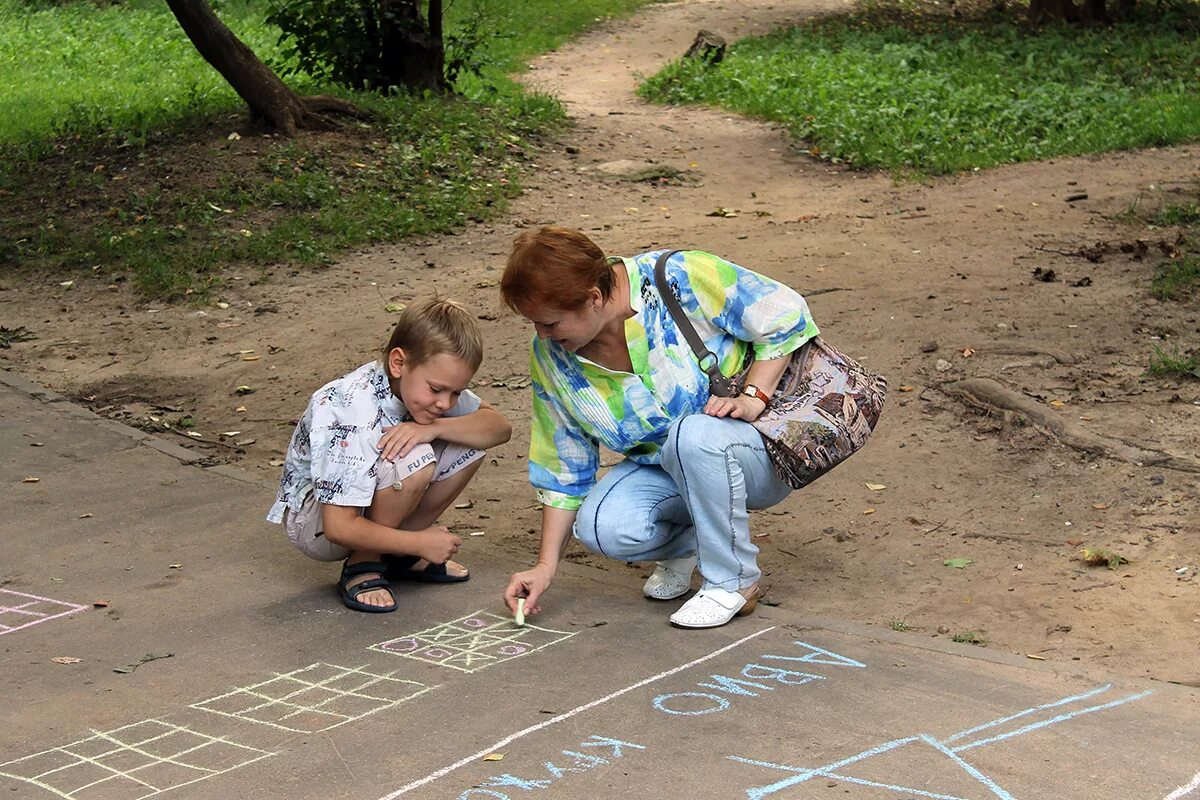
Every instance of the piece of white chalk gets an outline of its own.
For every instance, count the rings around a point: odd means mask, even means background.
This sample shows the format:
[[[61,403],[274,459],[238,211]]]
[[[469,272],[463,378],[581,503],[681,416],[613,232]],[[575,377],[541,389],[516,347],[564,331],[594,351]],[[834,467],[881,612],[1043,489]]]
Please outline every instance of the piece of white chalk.
[[[524,627],[525,623],[525,617],[524,610],[526,598],[517,598],[517,610],[516,610],[514,619],[516,627]]]

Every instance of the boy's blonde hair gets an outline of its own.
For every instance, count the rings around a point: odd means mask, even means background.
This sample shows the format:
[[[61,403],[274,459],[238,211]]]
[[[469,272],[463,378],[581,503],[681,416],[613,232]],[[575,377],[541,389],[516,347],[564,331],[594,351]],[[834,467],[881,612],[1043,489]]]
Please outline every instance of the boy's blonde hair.
[[[460,359],[474,371],[478,369],[483,357],[482,338],[474,319],[464,306],[452,300],[433,297],[412,302],[402,310],[396,325],[382,353],[383,363],[387,365],[388,355],[394,348],[401,348],[405,353],[406,361],[417,366],[440,354],[448,354]]]

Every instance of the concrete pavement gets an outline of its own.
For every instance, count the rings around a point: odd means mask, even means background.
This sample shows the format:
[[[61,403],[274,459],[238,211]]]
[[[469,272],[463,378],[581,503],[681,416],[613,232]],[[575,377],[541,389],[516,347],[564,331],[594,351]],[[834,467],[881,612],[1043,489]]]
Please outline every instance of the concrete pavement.
[[[367,616],[343,609],[331,587],[337,567],[304,560],[263,517],[273,491],[228,468],[202,469],[188,451],[94,416],[11,375],[0,374],[0,477],[4,500],[0,565],[0,798],[200,798],[743,798],[964,798],[1160,800],[1200,796],[1200,691],[1065,669],[965,646],[945,647],[919,636],[804,619],[793,610],[766,606],[722,629],[685,633],[666,624],[672,604],[654,604],[606,574],[570,564],[553,588],[544,613],[520,630],[504,615],[497,596],[513,563],[484,549],[469,560],[475,576],[462,586],[396,586],[400,611]]]

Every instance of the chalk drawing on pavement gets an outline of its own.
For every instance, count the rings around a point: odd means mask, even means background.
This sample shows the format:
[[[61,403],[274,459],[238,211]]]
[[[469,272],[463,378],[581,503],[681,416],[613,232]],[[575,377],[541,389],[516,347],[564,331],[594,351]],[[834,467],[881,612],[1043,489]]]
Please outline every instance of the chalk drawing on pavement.
[[[270,679],[193,704],[192,708],[259,723],[290,731],[306,733],[328,730],[391,708],[436,688],[413,681],[394,677],[396,672],[374,673],[362,667],[346,667],[318,662],[291,672],[278,674]]]
[[[877,772],[881,775],[895,775],[897,764],[875,765],[871,761],[897,756],[910,765],[917,756],[937,755],[942,766],[949,769],[944,781],[948,785],[960,783],[965,774],[976,791],[987,791],[989,796],[1009,800],[1015,799],[994,780],[966,760],[961,754],[977,748],[995,744],[1088,714],[1116,707],[1143,698],[1153,692],[1146,691],[1091,705],[1085,702],[1112,690],[1110,683],[1086,692],[1037,706],[978,725],[940,740],[926,733],[888,741],[854,755],[814,768],[778,764],[737,756],[728,756],[731,760],[754,766],[783,771],[791,775],[772,784],[748,788],[745,793],[752,800],[760,800],[815,778],[845,782],[939,800],[975,800],[975,796],[964,797],[962,792],[950,793],[949,788],[938,791],[894,784],[883,778],[865,777]],[[922,770],[933,782],[941,776],[927,770]],[[878,770],[867,770],[872,766],[879,766]]]
[[[6,589],[0,589],[0,635],[11,633],[15,631],[85,610],[87,606],[52,599]]]
[[[156,719],[150,719],[105,732],[96,731],[85,739],[0,764],[0,777],[11,778],[38,787],[55,796],[72,800],[106,797],[139,800],[219,775],[273,755],[269,752]]]
[[[467,672],[474,672],[545,648],[574,636],[576,632],[566,632],[530,625],[518,628],[511,619],[482,611],[477,611],[454,621],[370,646],[370,650],[411,658]]]

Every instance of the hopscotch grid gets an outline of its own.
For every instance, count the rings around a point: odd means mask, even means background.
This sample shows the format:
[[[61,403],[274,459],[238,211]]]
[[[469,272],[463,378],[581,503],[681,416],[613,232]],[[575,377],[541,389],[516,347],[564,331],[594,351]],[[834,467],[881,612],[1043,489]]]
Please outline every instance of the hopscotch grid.
[[[108,732],[92,731],[93,735],[64,746],[52,748],[1,764],[3,767],[52,753],[59,752],[74,758],[74,762],[31,777],[0,771],[0,776],[12,778],[42,788],[67,800],[74,800],[77,793],[115,778],[124,778],[152,790],[148,793],[140,795],[139,800],[195,783],[251,764],[276,754],[216,736],[202,733],[188,727],[153,719],[140,721]],[[174,760],[214,744],[222,744],[259,755],[221,770],[217,770]],[[48,775],[85,763],[115,773],[88,784],[65,791],[40,780]],[[203,774],[191,780],[161,788],[140,779],[131,773],[162,764],[169,764]],[[176,733],[186,733],[203,740],[198,744],[167,756],[156,756],[138,748]],[[150,763],[124,771],[96,762],[101,758],[127,751],[149,758]],[[112,734],[150,722],[169,729],[165,732],[137,742],[125,743]],[[84,756],[68,749],[96,739],[116,745],[113,749],[96,756]]]
[[[268,680],[193,704],[192,708],[295,732],[316,732],[305,729],[292,728],[279,723],[307,712],[342,720],[318,730],[329,730],[391,708],[441,686],[428,687],[418,682],[393,677],[397,670],[380,675],[366,671],[365,666],[345,667],[324,662],[318,662],[288,673],[281,673]],[[364,698],[384,705],[358,715],[352,715],[324,709],[327,704],[348,697]],[[359,693],[361,689],[376,685],[382,685],[385,680],[419,690],[400,699],[385,698]],[[243,695],[259,698],[267,702],[236,712],[229,712],[211,708],[206,705],[228,698]],[[277,699],[252,690],[280,680],[300,684],[300,688]],[[335,695],[310,706],[286,701],[311,689],[320,689]],[[274,722],[249,716],[254,712],[274,705],[296,709]],[[305,681],[295,675],[320,666],[326,666],[340,671],[320,681]],[[337,689],[326,684],[352,675],[359,675],[367,680],[350,690]]]
[[[987,722],[956,734],[942,741],[946,744],[989,728],[996,727],[1005,723],[1040,711],[1062,706],[1080,700],[1084,700],[1105,692],[1112,688],[1112,684],[1108,683],[1083,693],[1060,699],[1053,702],[1036,706],[1008,716]]]
[[[531,625],[515,628],[510,620],[484,611],[479,611],[445,624],[429,628],[372,645],[367,649],[471,673],[540,650],[576,635],[577,631],[562,631]],[[487,652],[496,648],[516,644],[528,645],[528,652],[510,654]],[[404,652],[388,647],[397,643],[410,641],[415,645],[410,651]],[[555,638],[539,644],[529,641],[537,633],[548,634]],[[469,627],[464,622],[474,619],[486,620],[492,621],[482,627]],[[449,652],[441,658],[433,658],[423,654],[441,649]]]
[[[86,606],[8,589],[0,589],[0,596],[7,595],[12,595],[29,598],[28,602],[13,606],[0,602],[0,615],[11,613],[34,617],[35,619],[16,626],[0,623],[0,636],[84,610],[88,607]],[[65,608],[65,610],[55,614],[50,614],[26,610],[26,608],[39,602],[48,603]]]

